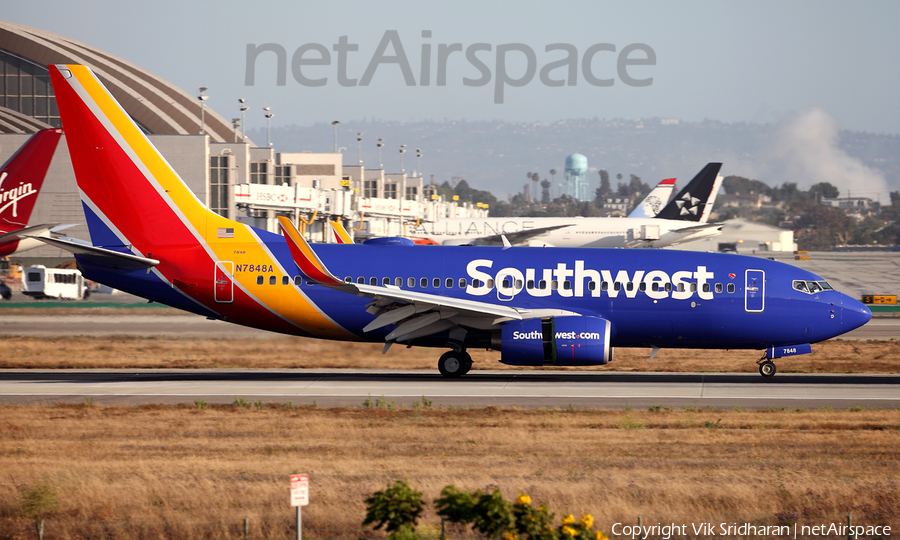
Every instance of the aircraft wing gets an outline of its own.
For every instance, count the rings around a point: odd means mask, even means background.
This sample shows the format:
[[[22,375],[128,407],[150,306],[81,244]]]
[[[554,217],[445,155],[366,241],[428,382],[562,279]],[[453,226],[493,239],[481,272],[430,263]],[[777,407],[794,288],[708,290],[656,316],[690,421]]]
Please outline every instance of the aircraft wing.
[[[39,236],[47,233],[59,225],[58,223],[47,223],[45,224],[35,225],[2,234],[0,234],[0,245],[2,245],[20,240],[32,236]]]
[[[404,342],[449,330],[462,332],[463,337],[466,331],[462,326],[487,328],[504,321],[556,315],[577,315],[577,313],[560,310],[532,310],[406,290],[393,286],[377,286],[344,282],[330,272],[288,219],[280,215],[279,222],[293,258],[301,272],[309,279],[317,283],[346,293],[374,299],[367,307],[367,312],[377,317],[362,330],[368,332],[393,324],[398,326],[384,338],[387,343]]]
[[[72,239],[65,239],[29,236],[52,246],[80,255],[95,262],[116,268],[149,268],[160,264],[159,260],[147,258],[98,247]]]
[[[479,237],[470,243],[474,245],[505,245],[502,237],[505,237],[512,244],[520,244],[538,236],[563,228],[575,225],[575,223],[569,224],[550,226],[524,230],[515,232]]]

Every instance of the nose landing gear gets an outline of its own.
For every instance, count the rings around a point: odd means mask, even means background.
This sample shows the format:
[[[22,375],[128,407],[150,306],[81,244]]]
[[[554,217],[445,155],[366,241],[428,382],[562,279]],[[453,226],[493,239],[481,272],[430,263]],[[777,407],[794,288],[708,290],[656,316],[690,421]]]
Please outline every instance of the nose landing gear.
[[[448,351],[441,356],[438,362],[438,368],[442,376],[446,378],[458,378],[467,373],[472,368],[472,360],[469,354],[463,351],[458,352],[454,351]]]

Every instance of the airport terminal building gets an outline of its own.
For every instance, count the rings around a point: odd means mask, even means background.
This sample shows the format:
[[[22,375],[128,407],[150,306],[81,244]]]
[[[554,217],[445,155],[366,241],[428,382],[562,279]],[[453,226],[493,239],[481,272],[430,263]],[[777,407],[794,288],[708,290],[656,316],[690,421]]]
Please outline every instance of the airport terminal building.
[[[88,64],[202,202],[221,215],[277,233],[277,216],[288,216],[312,241],[333,242],[325,223],[337,219],[356,235],[403,235],[408,225],[449,217],[476,217],[486,215],[487,210],[471,205],[442,200],[419,174],[394,173],[342,163],[343,154],[277,151],[272,147],[260,147],[244,136],[237,124],[228,121],[193,96],[138,66],[93,47],[56,34],[0,20],[0,161],[6,161],[38,130],[62,126],[46,65],[60,63]],[[64,234],[88,240],[89,236],[64,136],[54,155],[30,222],[76,224]],[[17,254],[14,258],[31,263],[71,258],[67,253],[49,246]]]

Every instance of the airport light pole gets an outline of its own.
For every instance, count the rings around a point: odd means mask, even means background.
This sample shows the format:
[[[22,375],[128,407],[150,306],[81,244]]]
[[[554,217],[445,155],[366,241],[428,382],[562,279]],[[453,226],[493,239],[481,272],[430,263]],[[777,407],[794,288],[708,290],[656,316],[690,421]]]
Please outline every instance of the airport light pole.
[[[210,97],[204,94],[208,89],[208,87],[203,86],[199,88],[199,92],[198,99],[201,104],[201,127],[200,134],[205,134],[205,101]]]
[[[234,141],[236,144],[237,140],[237,128],[242,125],[241,118],[233,118],[232,121],[233,126],[234,130]]]
[[[363,162],[361,158],[361,144],[363,132],[359,132],[357,133],[358,153],[358,166],[362,166]]]
[[[337,125],[341,122],[336,120],[331,123],[333,127],[334,135],[334,149],[333,153],[337,153]]]
[[[417,156],[417,174],[421,179],[422,175],[420,165],[420,161],[423,154],[421,150],[422,149],[416,148]]]
[[[406,151],[406,145],[404,145],[406,144],[400,145],[400,172],[404,174],[405,170],[403,164],[403,155]]]
[[[245,104],[249,101],[244,98],[239,98],[238,102],[242,105],[240,106],[241,116],[241,142],[244,142],[245,138],[245,113],[248,109],[248,106]]]
[[[270,139],[270,123],[271,119],[275,114],[270,112],[272,107],[266,106],[262,108],[265,112],[265,117],[267,120],[267,148],[272,146]]]
[[[378,141],[379,141],[377,145],[378,149],[378,155],[379,169],[383,169],[382,156],[382,148],[384,145],[384,139],[379,137]]]

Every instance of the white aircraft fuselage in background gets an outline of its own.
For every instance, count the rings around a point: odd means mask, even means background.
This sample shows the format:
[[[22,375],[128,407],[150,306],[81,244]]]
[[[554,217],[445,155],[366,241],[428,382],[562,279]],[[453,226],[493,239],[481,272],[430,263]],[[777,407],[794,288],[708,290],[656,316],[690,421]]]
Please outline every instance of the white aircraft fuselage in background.
[[[457,245],[475,243],[481,238],[550,227],[561,227],[538,235],[521,244],[532,246],[578,247],[648,247],[659,248],[716,235],[721,231],[721,224],[710,224],[652,218],[587,218],[583,217],[557,218],[538,217],[532,218],[503,217],[487,218],[456,218],[444,219],[431,223],[423,223],[407,232],[411,239],[427,239],[441,245]]]

